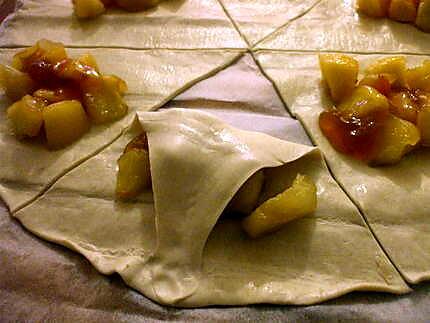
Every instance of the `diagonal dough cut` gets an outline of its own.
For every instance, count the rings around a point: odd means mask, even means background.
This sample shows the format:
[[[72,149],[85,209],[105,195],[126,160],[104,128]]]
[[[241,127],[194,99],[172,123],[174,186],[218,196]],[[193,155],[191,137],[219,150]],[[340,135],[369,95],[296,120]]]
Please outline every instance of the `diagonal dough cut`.
[[[425,33],[410,24],[403,24],[387,19],[375,19],[359,15],[355,9],[355,1],[347,0],[327,0],[321,2],[307,14],[276,32],[268,39],[257,45],[258,49],[272,49],[306,51],[313,50],[354,52],[358,53],[391,52],[416,53],[421,54],[430,53],[430,33]]]
[[[304,14],[320,1],[318,0],[291,0],[287,1],[279,0],[260,1],[256,0],[220,0],[237,25],[240,31],[252,46],[269,34],[288,22],[297,18]]]
[[[51,151],[40,145],[19,141],[11,134],[6,117],[6,107],[11,103],[1,94],[0,109],[0,148],[2,152],[0,159],[1,163],[0,172],[0,195],[6,203],[12,212],[26,204],[60,176],[118,137],[121,133],[133,120],[135,111],[139,110],[143,111],[156,109],[164,104],[173,97],[193,84],[223,68],[243,54],[238,51],[207,51],[153,50],[97,49],[68,49],[70,56],[75,57],[88,52],[94,55],[103,72],[116,74],[128,82],[129,92],[125,98],[129,106],[129,112],[123,119],[110,124],[95,126],[77,142],[61,150]],[[3,50],[0,54],[0,61],[6,64],[17,50]]]
[[[142,126],[147,133],[153,186],[153,203],[150,192],[145,192],[136,203],[116,202],[114,198],[117,159],[126,143],[138,133],[140,128],[137,122],[118,140],[105,150],[74,169],[57,182],[39,199],[14,214],[29,230],[45,239],[59,243],[82,253],[100,271],[107,274],[117,271],[129,285],[157,302],[184,307],[193,307],[213,304],[226,305],[257,303],[282,303],[305,304],[318,302],[356,290],[387,291],[395,293],[404,293],[410,290],[377,244],[354,206],[331,177],[324,165],[319,153],[315,148],[286,142],[264,134],[238,130],[205,113],[181,109],[171,109],[160,112],[139,113]],[[262,198],[270,196],[288,186],[298,172],[311,176],[318,189],[318,209],[313,215],[297,220],[274,234],[255,240],[248,239],[240,228],[240,222],[230,219],[218,220],[221,212],[238,189],[255,171],[266,167],[268,180]]]
[[[430,279],[430,205],[428,201],[430,194],[430,152],[425,149],[418,150],[406,156],[397,165],[373,168],[362,162],[354,160],[335,151],[323,135],[318,125],[319,113],[332,104],[321,85],[321,74],[317,54],[298,54],[262,51],[256,56],[268,75],[275,83],[292,113],[300,119],[314,141],[322,150],[335,177],[362,211],[374,233],[384,249],[408,282],[415,283]],[[363,70],[383,55],[354,55]],[[408,64],[417,64],[423,60],[422,56],[407,55]]]
[[[6,29],[0,40],[0,45],[9,47],[16,46],[31,46],[37,39],[46,38],[62,42],[67,46],[84,47],[118,47],[144,49],[153,48],[177,49],[240,48],[246,48],[246,45],[216,0],[174,0],[161,2],[157,7],[143,12],[133,13],[110,9],[104,14],[96,19],[80,20],[74,16],[72,2],[68,0],[27,0],[21,9],[8,21]]]

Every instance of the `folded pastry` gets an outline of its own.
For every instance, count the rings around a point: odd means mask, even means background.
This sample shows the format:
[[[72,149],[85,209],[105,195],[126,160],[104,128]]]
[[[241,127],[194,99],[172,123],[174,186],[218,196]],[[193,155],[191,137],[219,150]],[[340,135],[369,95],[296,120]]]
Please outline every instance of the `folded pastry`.
[[[95,19],[83,20],[75,17],[72,0],[26,0],[21,8],[8,20],[6,29],[0,40],[0,46],[31,46],[36,39],[45,38],[63,42],[66,46],[93,47],[117,47],[143,49],[154,48],[177,49],[232,48],[246,48],[246,44],[241,38],[220,5],[217,0],[208,0],[202,1],[194,0],[178,1],[174,0],[161,2],[157,7],[145,11],[133,13],[114,8],[108,9],[106,13]]]
[[[66,148],[55,151],[50,151],[42,144],[38,144],[18,140],[11,132],[6,115],[6,108],[11,104],[2,93],[0,99],[0,148],[2,152],[1,156],[0,179],[0,195],[12,211],[26,204],[55,180],[84,160],[98,151],[118,137],[124,129],[130,125],[135,116],[135,111],[156,109],[189,86],[229,64],[242,53],[235,51],[206,51],[199,52],[174,50],[170,51],[156,50],[147,50],[141,51],[121,49],[68,49],[69,56],[78,57],[86,53],[91,53],[96,59],[102,72],[107,71],[120,77],[128,83],[128,91],[124,98],[129,108],[127,115],[115,122],[107,124],[93,126],[84,136]],[[9,65],[12,57],[20,49],[5,49],[0,54],[0,63]]]
[[[305,15],[290,23],[256,46],[260,49],[300,50],[305,51],[313,50],[353,52],[362,53],[388,53],[392,52],[413,53],[430,53],[430,34],[422,31],[412,25],[400,23],[389,19],[376,19],[363,15],[359,15],[356,11],[356,1],[326,0],[319,3]]]
[[[257,57],[267,73],[275,83],[291,111],[301,120],[315,142],[323,152],[335,177],[361,210],[375,235],[390,258],[408,282],[415,283],[430,278],[430,225],[428,197],[430,193],[429,165],[430,155],[428,148],[420,148],[404,156],[401,161],[391,166],[371,167],[361,161],[355,160],[336,151],[322,133],[318,123],[320,113],[334,104],[325,90],[322,80],[317,54],[293,54],[269,52],[261,52]],[[364,69],[378,59],[388,56],[380,55],[352,55]],[[408,66],[420,65],[426,56],[406,55]]]
[[[157,302],[179,306],[192,307],[213,304],[285,303],[294,304],[307,304],[319,302],[355,290],[384,291],[403,293],[410,290],[378,245],[355,207],[332,178],[315,148],[286,142],[260,133],[238,130],[205,113],[180,109],[172,109],[159,112],[139,113],[140,123],[136,121],[117,141],[64,176],[34,202],[14,214],[30,231],[45,239],[59,243],[83,254],[101,272],[107,274],[118,272],[129,285]],[[261,168],[266,173],[266,181],[260,197],[263,201],[289,187],[298,173],[308,176],[317,186],[318,206],[313,214],[294,221],[276,232],[257,239],[250,239],[242,231],[238,220],[219,216],[244,182]],[[152,189],[146,190],[133,202],[125,202],[115,199],[117,161],[127,143],[143,130],[147,136],[151,171]]]

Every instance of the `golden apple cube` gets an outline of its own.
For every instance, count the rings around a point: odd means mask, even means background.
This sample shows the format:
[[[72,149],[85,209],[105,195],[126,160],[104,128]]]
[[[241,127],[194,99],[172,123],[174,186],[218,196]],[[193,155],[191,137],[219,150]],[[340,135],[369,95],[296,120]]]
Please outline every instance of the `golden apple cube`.
[[[263,186],[264,180],[264,175],[262,171],[258,171],[249,178],[241,187],[232,199],[227,207],[227,211],[236,212],[248,215],[254,210],[257,205],[261,190]]]
[[[348,98],[343,101],[337,106],[337,110],[341,112],[343,116],[348,117],[363,117],[371,114],[377,112],[381,112],[388,111],[389,107],[389,103],[386,97],[378,92],[377,90],[372,87],[368,86],[358,86]]]
[[[4,89],[6,96],[10,99],[14,101],[20,100],[24,96],[31,93],[35,89],[35,84],[28,74],[22,72],[18,70],[8,66],[0,64],[0,86]]]
[[[406,86],[405,78],[406,72],[406,61],[405,57],[401,56],[394,56],[392,57],[383,58],[378,60],[372,64],[365,70],[365,74],[390,74],[396,77],[396,81],[395,84],[402,87]]]
[[[100,72],[99,69],[98,65],[94,56],[88,53],[82,55],[76,60],[80,63],[84,65],[92,67],[95,71],[99,73]]]
[[[420,140],[420,132],[414,124],[408,121],[399,118],[393,115],[390,115],[384,125],[380,138],[378,138],[378,145],[379,151],[373,159],[369,163],[374,165],[393,164],[399,162],[403,156],[414,148]]]
[[[430,105],[425,107],[424,107],[418,112],[417,121],[417,126],[420,132],[421,136],[421,144],[424,146],[430,146]]]
[[[88,130],[90,125],[84,109],[80,102],[76,100],[67,100],[49,105],[43,109],[43,117],[48,146],[50,149],[60,149],[72,143],[78,139]]]
[[[24,66],[24,62],[29,58],[42,59],[53,64],[55,64],[67,58],[67,54],[63,44],[59,42],[54,42],[46,39],[42,39],[37,41],[35,45],[31,47],[25,49],[15,54],[13,58],[12,65],[15,69],[22,70]]]
[[[90,118],[94,123],[99,124],[115,121],[125,116],[128,110],[128,106],[123,100],[119,90],[118,83],[107,80],[104,77],[100,80],[93,81],[83,87],[83,103]]]
[[[379,18],[386,17],[388,13],[388,11],[390,0],[358,0],[357,3],[357,10],[361,13],[365,14],[371,17]]]
[[[425,60],[420,66],[413,68],[407,70],[406,75],[406,81],[409,88],[414,89],[418,89],[430,92],[430,60]]]
[[[131,149],[121,155],[118,161],[119,170],[118,170],[116,186],[116,196],[121,199],[130,199],[134,198],[146,188],[150,187],[151,183],[149,152],[143,149]]]
[[[12,126],[14,134],[18,137],[34,137],[38,135],[40,131],[43,124],[43,113],[42,115],[43,104],[32,97],[26,94],[21,100],[16,102],[10,106],[7,110],[7,116]]]
[[[388,14],[389,18],[400,22],[414,22],[416,18],[417,14],[417,10],[416,5],[414,0],[391,0],[391,2],[389,7]]]
[[[100,0],[73,0],[74,7],[74,11],[75,13],[78,18],[93,18],[98,16],[105,12],[105,7],[102,1]]]
[[[349,96],[354,89],[357,81],[359,66],[358,62],[353,58],[349,56],[341,54],[320,54],[319,57],[320,66],[323,78],[326,82],[328,86],[332,100],[335,102],[339,102],[344,98]]]
[[[242,226],[246,233],[252,238],[256,238],[279,229],[287,223],[291,221],[309,214],[315,211],[317,204],[317,190],[315,185],[309,177],[298,174],[291,187],[260,205],[254,212],[243,220]]]
[[[421,0],[418,7],[416,20],[415,21],[416,26],[426,32],[430,32],[430,0]]]

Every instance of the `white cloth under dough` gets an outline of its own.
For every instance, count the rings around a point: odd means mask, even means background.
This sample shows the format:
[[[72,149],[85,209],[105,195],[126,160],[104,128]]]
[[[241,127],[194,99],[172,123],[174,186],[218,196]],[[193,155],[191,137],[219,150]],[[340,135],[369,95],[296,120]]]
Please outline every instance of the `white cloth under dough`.
[[[348,157],[334,150],[319,128],[318,119],[320,113],[333,104],[323,88],[317,54],[268,52],[258,53],[258,60],[270,78],[274,81],[291,112],[300,119],[314,141],[323,152],[335,177],[361,209],[373,231],[387,253],[408,282],[414,283],[430,279],[430,149],[421,149],[407,155],[397,164],[390,166],[370,167],[366,164]],[[384,56],[380,55],[352,55],[359,61],[361,70],[365,69],[369,64]],[[418,64],[427,57],[408,55],[407,60],[411,67]]]
[[[125,99],[129,106],[128,115],[116,122],[97,126],[93,125],[88,133],[71,145],[63,149],[55,151],[49,151],[46,147],[30,142],[19,141],[11,132],[6,115],[6,107],[11,104],[1,93],[0,99],[0,195],[12,212],[25,205],[57,178],[117,138],[133,119],[136,111],[142,111],[153,110],[161,106],[182,91],[200,80],[213,74],[228,65],[241,55],[240,51],[230,50],[191,51],[185,50],[142,50],[108,49],[101,48],[97,49],[67,49],[69,57],[77,57],[84,53],[91,53],[96,58],[102,73],[117,75],[126,81],[129,89]],[[0,63],[5,64],[10,63],[12,55],[19,50],[13,49],[2,49],[0,53]]]
[[[260,133],[238,130],[205,113],[180,109],[173,109],[160,112],[139,113],[141,124],[148,136],[153,192],[145,192],[136,203],[115,202],[116,161],[127,143],[142,130],[136,121],[129,130],[108,148],[71,171],[58,181],[42,196],[33,203],[14,214],[28,229],[43,238],[62,244],[83,254],[100,271],[107,274],[118,272],[129,285],[155,301],[176,306],[193,307],[213,304],[228,305],[256,303],[307,304],[319,302],[354,290],[383,291],[402,293],[410,290],[377,244],[357,210],[329,174],[316,148],[286,142]],[[317,186],[318,206],[315,213],[290,223],[278,232],[256,240],[249,239],[241,229],[239,221],[230,219],[219,220],[220,214],[240,186],[256,171],[268,167],[266,184],[262,195],[264,199],[286,189],[298,173],[309,175]]]

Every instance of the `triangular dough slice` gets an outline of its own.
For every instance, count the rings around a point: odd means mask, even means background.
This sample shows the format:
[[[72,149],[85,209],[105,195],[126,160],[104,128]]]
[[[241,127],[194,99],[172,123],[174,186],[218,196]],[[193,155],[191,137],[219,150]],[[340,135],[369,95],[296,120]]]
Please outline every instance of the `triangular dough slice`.
[[[76,57],[83,53],[89,52],[95,56],[103,72],[117,75],[127,81],[130,93],[126,95],[126,100],[129,105],[129,112],[126,117],[116,122],[104,125],[92,126],[90,131],[78,141],[62,150],[50,151],[44,147],[19,141],[11,134],[6,116],[6,107],[10,104],[2,94],[0,104],[0,148],[1,152],[0,181],[0,195],[13,212],[33,198],[54,180],[118,137],[121,133],[132,121],[136,110],[146,111],[157,108],[185,89],[203,78],[208,76],[228,65],[242,53],[235,51],[206,51],[154,50],[96,49],[68,49],[70,57]],[[11,57],[17,50],[5,50],[0,53],[0,62],[5,63],[9,62]]]
[[[216,0],[173,0],[161,2],[157,7],[143,12],[131,13],[122,10],[108,9],[105,14],[95,19],[85,20],[80,20],[75,17],[71,0],[27,0],[21,9],[8,21],[6,30],[0,40],[1,46],[28,46],[33,44],[36,39],[45,38],[63,42],[66,46],[95,47],[158,48],[182,49],[223,48],[245,48],[246,45],[232,24],[220,5]]]
[[[320,0],[291,0],[287,1],[283,0],[271,0],[267,1],[255,0],[223,0],[221,1],[230,15],[237,25],[240,31],[245,37],[251,45],[253,45],[272,32],[290,21],[296,19],[311,9]]]
[[[430,191],[430,151],[426,149],[419,150],[404,157],[400,163],[391,166],[370,167],[363,163],[352,159],[335,151],[323,135],[318,125],[318,117],[321,111],[332,104],[321,85],[321,75],[317,54],[293,54],[269,52],[258,53],[258,59],[266,72],[275,83],[291,111],[301,120],[315,142],[322,150],[335,177],[361,209],[374,233],[384,249],[408,282],[415,283],[424,280],[430,279],[430,205],[429,201]],[[361,70],[382,56],[382,55],[353,55],[359,61]],[[423,60],[423,56],[407,56],[408,62],[413,65]]]
[[[373,19],[357,13],[355,9],[355,1],[326,0],[321,2],[307,14],[276,32],[269,38],[256,47],[264,49],[303,50],[342,51],[363,53],[386,52],[421,53],[430,53],[430,33],[425,33],[410,24],[403,24],[387,19]]]
[[[284,142],[264,134],[238,130],[205,113],[180,109],[140,114],[142,125],[148,136],[154,205],[147,191],[137,203],[122,203],[114,200],[116,161],[125,145],[137,132],[137,123],[123,136],[100,154],[90,159],[64,176],[36,201],[14,214],[29,230],[44,238],[64,245],[78,251],[87,257],[97,269],[104,273],[119,272],[127,283],[157,302],[179,306],[195,307],[211,304],[286,303],[304,304],[317,302],[355,290],[372,290],[402,293],[410,290],[376,243],[356,209],[328,173],[317,150],[311,147]],[[269,180],[263,195],[271,195],[289,185],[298,172],[311,176],[318,188],[318,209],[314,214],[296,221],[274,234],[255,240],[248,239],[240,228],[240,222],[233,220],[218,220],[222,211],[243,182],[257,170],[268,167]]]

